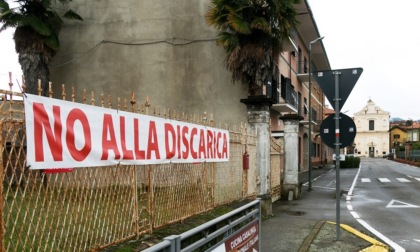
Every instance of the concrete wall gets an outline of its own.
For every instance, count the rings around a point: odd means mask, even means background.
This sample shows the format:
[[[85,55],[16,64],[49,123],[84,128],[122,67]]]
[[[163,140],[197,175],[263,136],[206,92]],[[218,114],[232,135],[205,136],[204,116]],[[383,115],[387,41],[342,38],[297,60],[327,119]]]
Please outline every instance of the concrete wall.
[[[137,99],[143,101],[148,95],[152,107],[168,108],[190,114],[202,115],[205,110],[208,115],[213,114],[215,120],[230,123],[246,122],[246,107],[239,100],[248,96],[246,90],[240,83],[232,84],[230,72],[225,69],[225,52],[215,45],[216,32],[206,24],[204,16],[209,6],[209,0],[125,0],[113,1],[109,0],[93,1],[73,0],[70,7],[84,18],[84,22],[66,21],[60,34],[61,49],[54,59],[51,67],[54,97],[61,97],[61,83],[68,85],[67,94],[70,94],[70,86],[74,85],[79,98],[83,89],[94,91],[97,96],[101,93],[113,95],[115,104],[117,96],[129,98],[131,91],[135,93]],[[99,105],[98,96],[95,101]]]

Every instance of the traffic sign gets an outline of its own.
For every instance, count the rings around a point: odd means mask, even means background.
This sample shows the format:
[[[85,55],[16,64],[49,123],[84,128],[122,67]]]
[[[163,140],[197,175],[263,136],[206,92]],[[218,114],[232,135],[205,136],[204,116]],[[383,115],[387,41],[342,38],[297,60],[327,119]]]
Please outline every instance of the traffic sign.
[[[321,123],[320,130],[321,138],[324,143],[331,148],[335,148],[335,138],[338,133],[340,140],[340,144],[339,148],[344,148],[351,145],[353,143],[356,133],[356,127],[354,121],[348,116],[340,112],[340,128],[337,133],[337,131],[335,128],[335,114],[329,116]]]
[[[329,101],[333,107],[335,103],[335,77],[338,73],[339,77],[339,110],[340,112],[344,104],[351,92],[356,83],[363,71],[363,68],[351,68],[349,69],[343,69],[324,71],[317,71],[313,72],[314,77],[320,86],[323,90],[325,95]]]

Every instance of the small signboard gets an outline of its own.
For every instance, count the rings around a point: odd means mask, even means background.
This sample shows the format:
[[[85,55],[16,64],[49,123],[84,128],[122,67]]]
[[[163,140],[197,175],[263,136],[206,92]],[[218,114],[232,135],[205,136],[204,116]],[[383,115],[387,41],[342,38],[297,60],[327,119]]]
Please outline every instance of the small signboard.
[[[254,220],[248,224],[243,228],[232,236],[227,239],[224,243],[215,248],[212,252],[235,252],[239,251],[244,252],[255,252],[259,251],[259,237],[258,220]]]
[[[345,154],[340,154],[339,157],[340,162],[341,161],[345,161]],[[333,154],[333,160],[336,160],[336,154]]]

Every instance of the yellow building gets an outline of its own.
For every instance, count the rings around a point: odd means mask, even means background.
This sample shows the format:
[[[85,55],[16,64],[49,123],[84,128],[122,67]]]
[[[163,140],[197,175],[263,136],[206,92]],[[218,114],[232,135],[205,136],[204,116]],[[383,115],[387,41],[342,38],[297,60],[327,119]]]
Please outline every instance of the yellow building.
[[[398,151],[397,148],[404,145],[408,138],[407,137],[407,132],[405,128],[404,127],[396,126],[392,126],[390,130],[389,129],[390,135],[390,150],[394,149],[396,150],[392,152]]]

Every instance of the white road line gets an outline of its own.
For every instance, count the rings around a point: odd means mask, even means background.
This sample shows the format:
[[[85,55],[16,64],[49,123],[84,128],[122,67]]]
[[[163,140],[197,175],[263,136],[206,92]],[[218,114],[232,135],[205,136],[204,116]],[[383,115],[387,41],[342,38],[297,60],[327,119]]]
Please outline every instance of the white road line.
[[[393,248],[395,252],[405,252],[405,249],[400,246],[376,230],[372,227],[366,222],[359,218],[355,219],[363,226],[378,237],[383,241]],[[351,197],[359,175],[362,165],[360,164],[359,168],[348,194],[347,199],[347,206],[349,210],[354,208],[351,205]],[[350,213],[354,212],[355,213],[354,211],[350,211]]]
[[[360,217],[356,212],[352,211],[350,211],[350,212],[353,217],[353,218],[358,219],[360,219]]]
[[[353,208],[350,201],[347,201],[347,208],[349,211],[353,211]]]
[[[361,178],[361,182],[371,182],[370,178]]]
[[[393,248],[395,252],[405,252],[406,250],[388,238],[378,231],[372,227],[366,222],[361,219],[356,219],[359,223],[371,232],[382,240]]]
[[[392,182],[387,178],[378,178],[380,182],[385,182],[383,183]]]
[[[420,181],[420,178],[414,178],[419,181]]]
[[[405,178],[396,178],[398,181],[408,183],[406,182],[411,182],[411,181]]]

